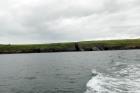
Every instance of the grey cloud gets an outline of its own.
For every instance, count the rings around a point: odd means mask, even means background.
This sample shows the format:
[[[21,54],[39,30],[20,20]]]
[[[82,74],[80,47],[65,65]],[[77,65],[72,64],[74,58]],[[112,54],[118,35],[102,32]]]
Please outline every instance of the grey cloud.
[[[39,43],[52,42],[75,41],[85,40],[108,39],[131,38],[136,38],[140,36],[139,28],[140,22],[140,12],[139,14],[140,6],[139,8],[140,3],[139,0],[23,0],[25,1],[17,0],[6,0],[4,1],[0,1],[0,36],[0,43],[10,43],[8,42],[17,43]]]

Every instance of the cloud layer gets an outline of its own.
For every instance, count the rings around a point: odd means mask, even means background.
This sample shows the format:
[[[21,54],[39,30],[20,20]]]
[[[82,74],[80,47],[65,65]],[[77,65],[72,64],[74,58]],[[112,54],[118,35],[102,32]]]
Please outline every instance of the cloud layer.
[[[56,42],[75,41],[88,40],[109,39],[133,38],[139,38],[140,36],[140,1],[138,0],[1,0],[0,3],[0,43],[47,43]]]

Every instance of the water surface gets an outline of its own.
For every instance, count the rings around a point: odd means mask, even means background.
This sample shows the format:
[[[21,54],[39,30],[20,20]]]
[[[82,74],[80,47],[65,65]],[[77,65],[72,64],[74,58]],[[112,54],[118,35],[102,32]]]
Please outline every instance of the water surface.
[[[0,93],[86,93],[140,93],[140,79],[139,81],[140,75],[140,50],[122,50],[120,51],[114,51],[80,52],[75,52],[57,53],[25,54],[16,54],[4,55],[0,55]]]

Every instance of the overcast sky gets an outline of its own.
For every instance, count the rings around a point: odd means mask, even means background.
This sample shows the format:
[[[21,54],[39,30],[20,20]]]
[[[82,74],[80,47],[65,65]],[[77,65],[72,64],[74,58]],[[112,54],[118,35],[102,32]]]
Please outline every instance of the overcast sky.
[[[112,39],[135,38],[139,38],[140,36],[140,0],[0,0],[0,43],[15,43],[19,44],[26,43],[42,43],[61,42],[74,41],[91,40],[108,39]]]

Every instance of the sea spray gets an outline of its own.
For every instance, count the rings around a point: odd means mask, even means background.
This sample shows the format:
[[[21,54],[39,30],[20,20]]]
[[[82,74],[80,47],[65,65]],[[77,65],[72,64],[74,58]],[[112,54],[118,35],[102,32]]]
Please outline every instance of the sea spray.
[[[108,69],[109,72],[110,70],[110,73],[102,73],[95,71],[97,70],[92,70],[92,73],[95,74],[91,79],[91,80],[88,81],[87,85],[87,89],[85,93],[140,93],[140,65],[133,64],[133,65],[125,63],[117,62],[113,62],[115,63],[112,63]]]

